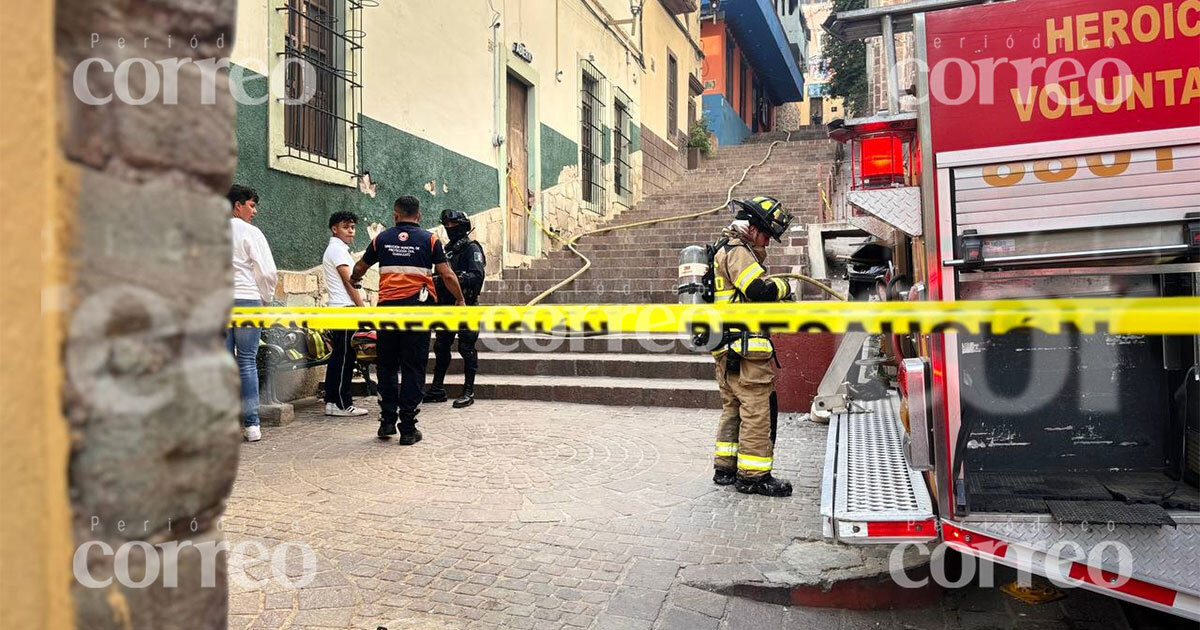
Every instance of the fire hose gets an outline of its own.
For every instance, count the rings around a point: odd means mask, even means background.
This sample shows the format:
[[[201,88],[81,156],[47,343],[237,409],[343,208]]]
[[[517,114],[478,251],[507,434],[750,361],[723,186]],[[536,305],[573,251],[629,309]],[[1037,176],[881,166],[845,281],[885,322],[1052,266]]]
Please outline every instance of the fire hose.
[[[733,191],[744,182],[750,171],[765,164],[770,158],[776,145],[791,140],[790,130],[785,141],[773,140],[762,160],[745,168],[740,178],[728,188],[725,204],[706,210],[674,216],[651,219],[625,224],[601,227],[584,232],[568,239],[557,234],[548,229],[527,209],[527,214],[545,235],[560,243],[584,261],[584,265],[569,276],[541,293],[528,302],[527,306],[534,306],[556,291],[574,281],[591,267],[591,260],[575,247],[579,240],[584,237],[619,230],[666,222],[702,217],[725,209],[732,199]],[[840,300],[845,302],[846,298],[824,284],[803,274],[793,273],[771,274],[766,277],[794,278],[811,284]],[[510,189],[517,184],[509,171]]]

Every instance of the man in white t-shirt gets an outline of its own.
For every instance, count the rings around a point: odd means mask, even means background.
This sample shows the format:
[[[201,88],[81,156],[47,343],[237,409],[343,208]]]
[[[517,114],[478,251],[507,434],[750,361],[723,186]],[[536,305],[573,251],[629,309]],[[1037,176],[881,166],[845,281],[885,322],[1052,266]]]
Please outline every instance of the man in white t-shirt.
[[[328,306],[335,307],[364,306],[361,296],[351,279],[351,273],[355,263],[350,254],[349,245],[354,241],[358,217],[350,211],[340,211],[332,214],[329,219],[329,227],[332,233],[323,257],[323,269],[326,288],[329,295]],[[331,330],[332,353],[327,367],[324,386],[325,398],[325,416],[365,416],[369,411],[354,406],[350,390],[355,357],[355,353],[351,346],[353,330]]]
[[[277,282],[277,272],[269,246],[263,233],[251,223],[257,213],[258,194],[252,189],[235,183],[227,194],[231,207],[232,265],[233,269],[234,305],[239,307],[260,306],[273,300]],[[259,385],[256,359],[262,329],[249,327],[231,328],[227,334],[227,347],[234,356],[240,370],[243,431],[244,439],[253,443],[261,439],[259,412]]]

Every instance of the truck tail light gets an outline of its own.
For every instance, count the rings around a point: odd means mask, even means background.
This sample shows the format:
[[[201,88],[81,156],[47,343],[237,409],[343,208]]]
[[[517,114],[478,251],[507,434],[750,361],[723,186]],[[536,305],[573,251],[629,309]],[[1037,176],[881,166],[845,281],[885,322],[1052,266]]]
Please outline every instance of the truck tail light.
[[[900,368],[900,386],[906,397],[909,431],[904,440],[904,452],[909,465],[913,470],[924,471],[933,469],[933,456],[930,425],[930,410],[927,371],[927,364],[923,358],[909,358],[902,360]]]

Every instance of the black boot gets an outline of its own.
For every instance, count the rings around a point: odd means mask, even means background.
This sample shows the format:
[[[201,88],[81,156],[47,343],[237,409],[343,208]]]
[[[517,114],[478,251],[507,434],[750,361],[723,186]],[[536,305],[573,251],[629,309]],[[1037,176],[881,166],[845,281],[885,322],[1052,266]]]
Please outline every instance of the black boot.
[[[739,492],[745,494],[759,494],[772,497],[786,497],[792,495],[792,485],[789,481],[776,479],[769,473],[763,476],[748,478],[739,476],[735,483],[735,489]]]
[[[447,392],[441,383],[435,382],[428,387],[425,392],[422,401],[424,403],[438,403],[447,401]]]
[[[411,432],[402,432],[399,439],[399,445],[412,445],[418,442],[422,439],[422,435],[420,431],[414,428]]]
[[[381,419],[377,435],[380,440],[386,440],[397,434],[396,423],[394,420],[390,421]]]
[[[463,408],[471,405],[474,401],[473,394],[475,374],[474,370],[467,369],[464,374],[464,385],[461,397],[455,400],[452,406],[455,408]]]
[[[461,396],[452,403],[453,408],[463,408],[472,405],[474,401],[473,394],[473,387],[466,387],[465,386]]]
[[[725,486],[734,484],[736,480],[736,472],[733,470],[728,470],[716,468],[714,472],[713,481],[716,485]]]

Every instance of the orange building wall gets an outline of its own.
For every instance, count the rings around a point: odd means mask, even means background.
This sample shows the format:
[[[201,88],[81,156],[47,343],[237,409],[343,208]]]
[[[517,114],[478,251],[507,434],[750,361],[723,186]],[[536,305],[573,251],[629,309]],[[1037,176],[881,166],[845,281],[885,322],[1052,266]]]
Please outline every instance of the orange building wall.
[[[730,104],[747,126],[752,126],[754,111],[754,87],[755,74],[752,67],[748,67],[746,84],[749,95],[744,98],[742,93],[741,72],[743,57],[741,49],[732,38],[727,38],[724,21],[704,20],[701,25],[701,45],[705,56],[702,67],[702,76],[705,87],[704,94],[726,94],[726,81],[732,81],[733,100]],[[725,76],[726,55],[732,55],[734,74],[729,77]]]
[[[701,46],[704,53],[704,59],[702,63],[702,77],[705,87],[704,93],[724,94],[725,89],[724,62],[725,56],[725,32],[723,23],[714,23],[710,21],[704,21],[701,26]]]

